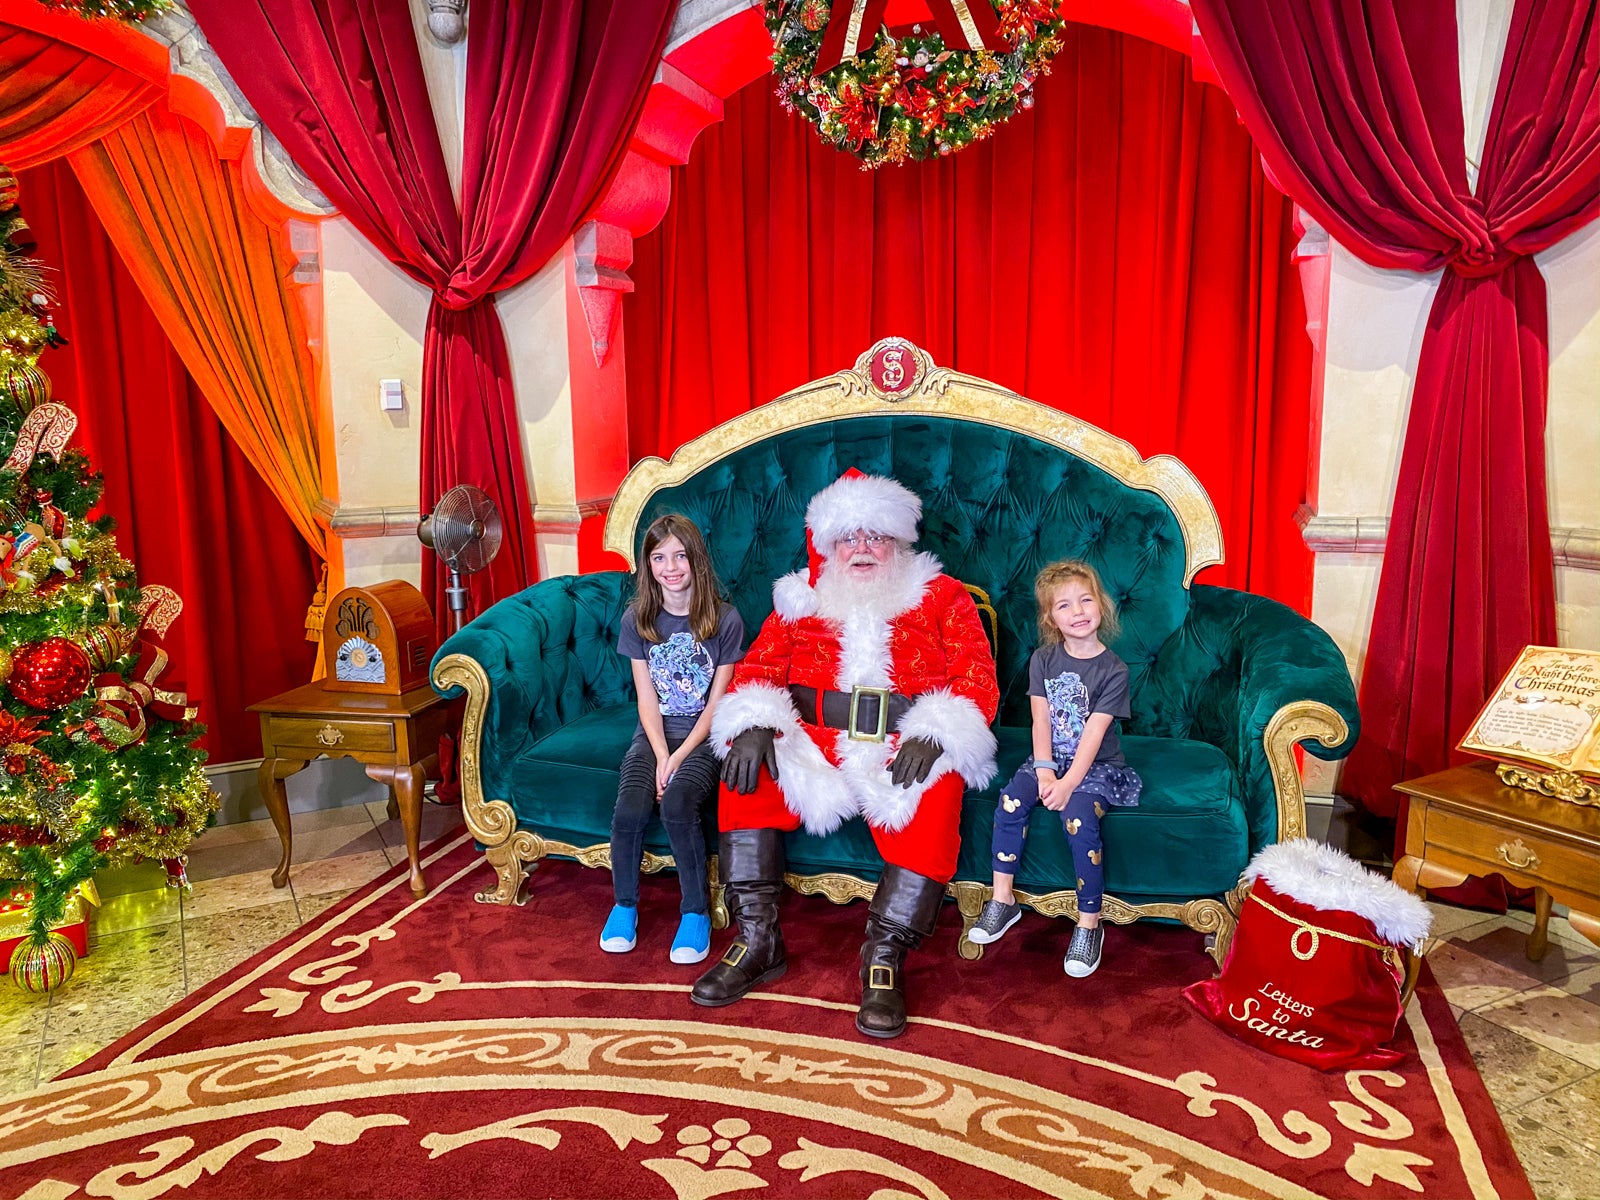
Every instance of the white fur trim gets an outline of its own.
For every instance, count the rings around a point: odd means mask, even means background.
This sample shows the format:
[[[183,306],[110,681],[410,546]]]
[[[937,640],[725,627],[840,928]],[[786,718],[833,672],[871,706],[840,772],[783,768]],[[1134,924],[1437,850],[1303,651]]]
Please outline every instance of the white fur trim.
[[[714,711],[710,740],[718,757],[724,757],[734,737],[752,728],[770,728],[778,732],[774,745],[778,766],[778,785],[789,811],[800,817],[808,831],[822,837],[836,829],[846,818],[860,811],[849,787],[800,725],[798,713],[787,691],[769,683],[751,682],[725,694]]]
[[[909,544],[915,541],[922,510],[921,500],[903,485],[887,477],[867,475],[853,476],[847,474],[814,495],[807,506],[806,523],[820,552],[827,556],[838,539],[859,530],[891,536]]]
[[[903,738],[922,737],[933,740],[943,747],[944,752],[936,763],[932,774],[958,771],[971,788],[982,788],[992,780],[997,772],[996,756],[997,741],[981,709],[970,699],[945,688],[918,696],[899,724],[898,729]]]
[[[774,610],[784,621],[794,621],[815,613],[817,606],[816,594],[808,581],[808,572],[803,569],[778,578],[773,587]]]
[[[1391,945],[1418,945],[1429,933],[1432,917],[1425,903],[1389,880],[1365,870],[1360,864],[1331,846],[1308,839],[1296,839],[1266,847],[1252,859],[1242,876],[1247,883],[1261,877],[1277,892],[1322,911],[1350,911],[1371,922],[1378,937]]]
[[[755,727],[785,730],[799,727],[798,713],[788,691],[771,684],[757,681],[745,684],[727,692],[719,701],[713,713],[710,735],[710,740],[719,758],[724,756],[734,737]]]

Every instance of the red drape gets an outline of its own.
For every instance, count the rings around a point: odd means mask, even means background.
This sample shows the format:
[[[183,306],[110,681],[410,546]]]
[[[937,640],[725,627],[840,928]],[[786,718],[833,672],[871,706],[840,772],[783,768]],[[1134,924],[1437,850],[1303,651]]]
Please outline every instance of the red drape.
[[[15,171],[34,166],[83,147],[151,105],[161,95],[157,86],[91,53],[34,31],[0,22],[0,145],[4,145],[0,161]]]
[[[1099,28],[1072,26],[1034,110],[950,159],[871,172],[817,141],[803,121],[780,110],[765,79],[727,99],[725,120],[704,133],[687,166],[674,171],[672,203],[659,230],[636,243],[633,294],[625,300],[631,453],[667,455],[683,441],[796,385],[848,365],[878,336],[903,334],[927,348],[936,361],[995,381],[1124,436],[1144,454],[1174,453],[1195,470],[1221,515],[1228,562],[1208,578],[1257,591],[1309,610],[1310,558],[1292,518],[1305,493],[1310,351],[1298,278],[1289,265],[1291,206],[1265,181],[1250,143],[1221,91],[1194,83],[1186,56]]]
[[[1361,692],[1362,736],[1345,773],[1344,788],[1381,815],[1397,812],[1393,782],[1441,768],[1493,684],[1524,645],[1554,640],[1555,616],[1544,453],[1548,360],[1545,283],[1530,256],[1600,215],[1600,61],[1593,0],[1516,0],[1474,194],[1467,181],[1454,0],[1193,0],[1196,21],[1224,83],[1275,176],[1341,243],[1373,265],[1424,271],[1446,267],[1424,331]]]
[[[473,589],[474,612],[534,578],[532,517],[506,346],[491,295],[526,278],[546,263],[600,195],[619,166],[665,42],[676,0],[477,0],[470,8],[460,214],[453,201],[407,4],[373,0],[193,0],[191,8],[217,54],[293,159],[381,252],[434,292],[424,340],[421,501],[425,510],[450,485],[474,482],[496,499],[503,516],[506,540],[486,583]],[[441,575],[430,576],[441,631],[447,628]]]
[[[39,242],[38,257],[56,269],[57,317],[69,347],[47,353],[39,364],[53,379],[56,395],[78,413],[80,430],[75,440],[106,480],[101,510],[116,518],[118,547],[134,564],[141,583],[171,586],[184,600],[184,612],[166,635],[175,677],[182,676],[209,729],[203,743],[217,762],[260,757],[259,721],[245,706],[307,681],[316,647],[304,641],[301,605],[317,585],[314,558],[284,510],[219,422],[117,254],[64,158],[51,163],[19,174],[25,211]]]

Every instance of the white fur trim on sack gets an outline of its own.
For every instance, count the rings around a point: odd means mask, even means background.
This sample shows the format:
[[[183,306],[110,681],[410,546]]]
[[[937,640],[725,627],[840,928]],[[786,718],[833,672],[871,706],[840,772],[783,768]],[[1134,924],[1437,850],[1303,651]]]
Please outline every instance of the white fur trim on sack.
[[[1266,847],[1253,858],[1242,875],[1246,883],[1262,877],[1275,891],[1322,911],[1350,911],[1371,922],[1378,937],[1389,944],[1415,946],[1428,935],[1432,917],[1425,903],[1389,880],[1365,870],[1360,864],[1331,846],[1308,839],[1295,839]]]
[[[751,682],[725,694],[714,710],[710,740],[717,755],[724,758],[734,737],[750,729],[767,728],[777,731],[774,748],[778,766],[778,784],[787,808],[800,818],[808,831],[820,837],[832,832],[848,817],[856,815],[859,807],[846,783],[801,726],[798,713],[787,691],[769,683]]]
[[[837,540],[858,530],[891,536],[909,544],[915,541],[922,510],[921,500],[903,485],[892,479],[880,476],[846,474],[814,495],[807,506],[806,524],[820,553],[827,556]]]

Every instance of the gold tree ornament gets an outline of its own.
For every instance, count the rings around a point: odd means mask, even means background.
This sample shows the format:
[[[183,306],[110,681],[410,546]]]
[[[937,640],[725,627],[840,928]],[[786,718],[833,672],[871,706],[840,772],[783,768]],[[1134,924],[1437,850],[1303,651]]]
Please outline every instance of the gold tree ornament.
[[[41,937],[25,939],[16,946],[9,964],[12,980],[20,990],[33,994],[42,994],[52,991],[71,977],[77,965],[77,953],[71,941],[60,932],[50,931]]]
[[[37,366],[25,361],[9,363],[0,373],[0,391],[25,415],[41,405],[52,401],[53,386],[48,376]]]

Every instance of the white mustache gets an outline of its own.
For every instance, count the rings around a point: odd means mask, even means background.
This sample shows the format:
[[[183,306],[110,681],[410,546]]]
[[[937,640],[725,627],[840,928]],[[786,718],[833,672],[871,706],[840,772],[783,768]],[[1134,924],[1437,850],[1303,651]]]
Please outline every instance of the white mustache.
[[[869,553],[860,553],[851,557],[849,565],[853,566],[858,565],[875,565],[878,561],[874,556]]]

